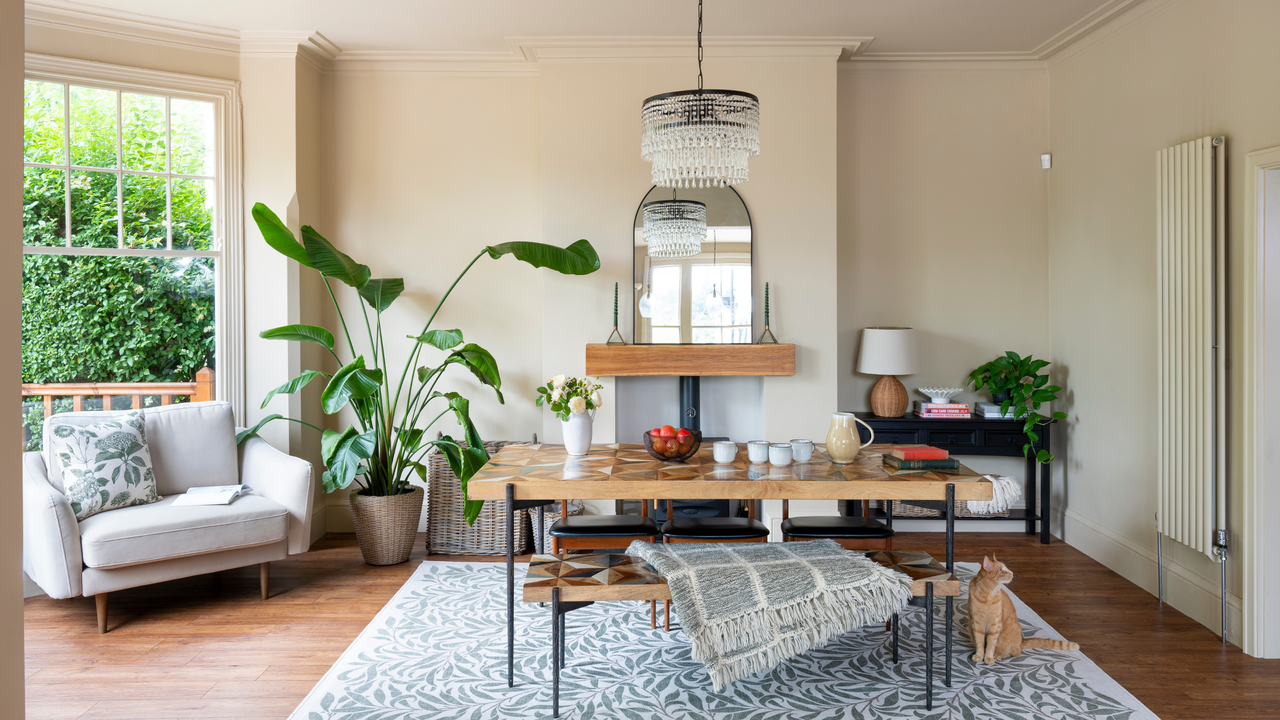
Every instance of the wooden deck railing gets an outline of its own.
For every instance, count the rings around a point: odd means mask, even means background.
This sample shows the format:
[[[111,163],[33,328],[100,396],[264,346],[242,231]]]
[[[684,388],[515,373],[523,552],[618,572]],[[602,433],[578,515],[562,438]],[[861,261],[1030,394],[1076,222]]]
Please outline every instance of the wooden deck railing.
[[[213,371],[206,367],[197,371],[195,381],[175,383],[78,383],[22,384],[22,394],[24,398],[38,396],[43,397],[45,418],[53,416],[53,399],[61,397],[72,397],[73,411],[83,411],[85,397],[102,397],[104,410],[112,408],[114,397],[131,397],[131,409],[142,409],[144,396],[159,396],[161,405],[170,405],[174,396],[189,396],[192,402],[213,400]]]

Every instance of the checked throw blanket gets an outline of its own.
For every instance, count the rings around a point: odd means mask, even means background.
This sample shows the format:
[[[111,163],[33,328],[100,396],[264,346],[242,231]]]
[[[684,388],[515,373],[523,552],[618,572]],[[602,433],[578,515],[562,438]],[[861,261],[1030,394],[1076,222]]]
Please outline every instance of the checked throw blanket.
[[[691,641],[693,657],[703,661],[716,692],[736,680],[763,671],[858,627],[885,622],[910,600],[910,580],[830,540],[784,543],[678,543],[658,545],[636,540],[627,553],[641,557],[666,578],[683,629]]]

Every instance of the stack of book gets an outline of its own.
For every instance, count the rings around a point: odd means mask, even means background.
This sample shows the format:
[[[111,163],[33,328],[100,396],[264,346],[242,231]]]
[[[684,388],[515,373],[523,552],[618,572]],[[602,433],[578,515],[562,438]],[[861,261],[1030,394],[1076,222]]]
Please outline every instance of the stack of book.
[[[968,404],[960,403],[938,403],[915,401],[915,416],[929,418],[969,419],[970,415],[970,409]]]
[[[977,403],[975,407],[976,414],[980,417],[986,418],[1009,419],[1015,419],[1014,410],[1012,405],[1007,413],[1001,414],[1001,403]]]
[[[883,456],[884,463],[895,469],[959,469],[958,461],[949,458],[949,454],[947,450],[925,445],[901,445],[892,447],[890,453]]]

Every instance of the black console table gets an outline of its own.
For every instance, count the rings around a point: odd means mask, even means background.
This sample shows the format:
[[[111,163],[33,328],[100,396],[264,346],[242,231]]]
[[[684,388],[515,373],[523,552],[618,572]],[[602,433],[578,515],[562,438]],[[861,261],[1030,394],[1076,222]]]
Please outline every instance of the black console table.
[[[869,412],[856,412],[856,416],[874,429],[876,443],[933,445],[956,455],[979,455],[1021,457],[1027,438],[1023,432],[1024,420],[973,418],[967,419],[947,419],[923,418],[910,414],[895,418],[881,418]],[[1051,424],[1039,426],[1039,439],[1026,462],[1025,496],[1026,510],[1013,509],[1007,518],[956,518],[960,520],[976,519],[1025,521],[1027,535],[1035,535],[1037,521],[1040,521],[1041,544],[1050,544],[1050,489],[1051,475],[1049,465],[1043,466],[1037,494],[1035,450],[1050,450]],[[863,441],[868,439],[867,431],[860,427]],[[1039,496],[1039,514],[1035,513]]]

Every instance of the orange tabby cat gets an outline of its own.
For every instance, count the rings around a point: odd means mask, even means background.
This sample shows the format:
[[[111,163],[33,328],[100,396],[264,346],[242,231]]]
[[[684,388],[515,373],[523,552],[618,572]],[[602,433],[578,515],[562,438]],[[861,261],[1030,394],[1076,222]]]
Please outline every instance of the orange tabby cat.
[[[981,568],[969,586],[969,621],[971,637],[976,647],[973,662],[984,662],[989,665],[1000,659],[1019,656],[1024,649],[1041,648],[1074,651],[1080,649],[1076,642],[1035,638],[1024,639],[1012,600],[1002,587],[1013,579],[1013,573],[994,557],[984,557]]]

